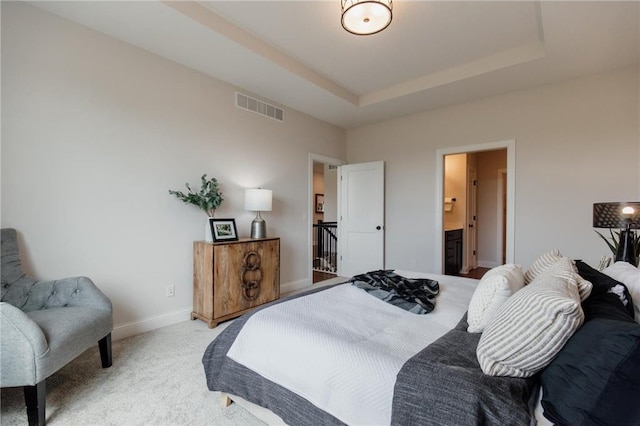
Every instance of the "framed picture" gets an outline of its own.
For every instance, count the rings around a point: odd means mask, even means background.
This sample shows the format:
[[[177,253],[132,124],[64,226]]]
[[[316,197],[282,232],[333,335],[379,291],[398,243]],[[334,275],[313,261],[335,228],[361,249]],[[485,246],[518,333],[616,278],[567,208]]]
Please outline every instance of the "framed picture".
[[[316,213],[324,213],[324,194],[315,194],[315,209]]]
[[[209,218],[213,239],[214,242],[233,241],[237,241],[238,237],[235,219],[223,219]]]

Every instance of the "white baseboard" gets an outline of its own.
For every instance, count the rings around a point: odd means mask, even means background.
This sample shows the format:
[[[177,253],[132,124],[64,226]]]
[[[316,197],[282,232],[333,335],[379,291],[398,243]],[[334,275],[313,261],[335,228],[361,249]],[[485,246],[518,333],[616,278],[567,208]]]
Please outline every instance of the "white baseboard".
[[[303,279],[296,281],[292,282],[283,284],[281,284],[280,291],[281,296],[284,294],[309,287],[312,285],[311,280],[307,279]]]
[[[190,319],[192,307],[187,307],[182,309],[154,317],[128,323],[114,327],[112,334],[112,340],[118,340],[170,325]],[[280,290],[281,295],[312,286],[309,279],[303,279],[293,282],[282,284]]]
[[[192,311],[192,306],[165,314],[150,318],[128,323],[114,327],[112,334],[112,340],[118,340],[170,325],[190,319],[190,315]]]
[[[479,267],[488,268],[493,268],[501,265],[502,264],[494,261],[486,261],[478,260],[478,265]]]

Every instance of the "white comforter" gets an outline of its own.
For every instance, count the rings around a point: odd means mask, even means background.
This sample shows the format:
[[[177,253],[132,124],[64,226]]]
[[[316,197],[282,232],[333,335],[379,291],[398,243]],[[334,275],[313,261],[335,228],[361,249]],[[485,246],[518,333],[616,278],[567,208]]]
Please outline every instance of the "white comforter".
[[[230,358],[272,381],[305,398],[318,407],[349,425],[377,425],[390,423],[393,391],[397,373],[407,360],[455,326],[465,312],[477,284],[476,280],[447,276],[401,271],[395,271],[402,275],[413,278],[432,278],[441,284],[434,311],[425,315],[416,315],[384,302],[349,284],[342,285],[317,293],[278,304],[255,314],[247,322],[227,354]]]

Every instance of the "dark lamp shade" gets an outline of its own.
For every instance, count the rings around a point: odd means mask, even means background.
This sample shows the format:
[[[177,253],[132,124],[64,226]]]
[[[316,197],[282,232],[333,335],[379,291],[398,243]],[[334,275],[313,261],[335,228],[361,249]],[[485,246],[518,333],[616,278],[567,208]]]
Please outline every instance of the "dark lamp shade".
[[[640,228],[640,202],[612,202],[608,203],[593,203],[593,228],[613,228],[624,229],[628,227],[634,229]],[[624,207],[632,207],[635,212],[629,215],[622,212]]]

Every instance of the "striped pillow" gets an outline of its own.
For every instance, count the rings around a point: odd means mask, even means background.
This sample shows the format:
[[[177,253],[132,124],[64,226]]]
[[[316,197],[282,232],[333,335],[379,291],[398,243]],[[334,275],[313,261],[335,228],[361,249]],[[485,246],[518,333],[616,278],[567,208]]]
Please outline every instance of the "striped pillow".
[[[546,269],[548,267],[556,262],[563,257],[558,249],[555,249],[543,254],[536,259],[530,266],[526,271],[524,275],[525,281],[525,285],[527,285],[536,278],[535,277],[543,273]]]
[[[569,259],[572,266],[571,271],[565,272],[568,274],[573,274],[575,280],[577,284],[580,296],[580,300],[583,301],[590,295],[592,288],[592,283],[584,279],[579,275],[574,263],[571,259],[564,257],[557,248],[542,255],[537,259],[533,263],[527,270],[524,276],[525,280],[525,285],[527,285],[535,279],[539,275],[544,272],[547,268],[562,259]]]
[[[530,284],[517,292],[506,301],[494,319],[486,328],[480,339],[477,349],[477,357],[483,372],[493,376],[530,377],[548,365],[582,323],[584,318],[576,281],[567,271],[572,268],[563,260],[536,277]]]

